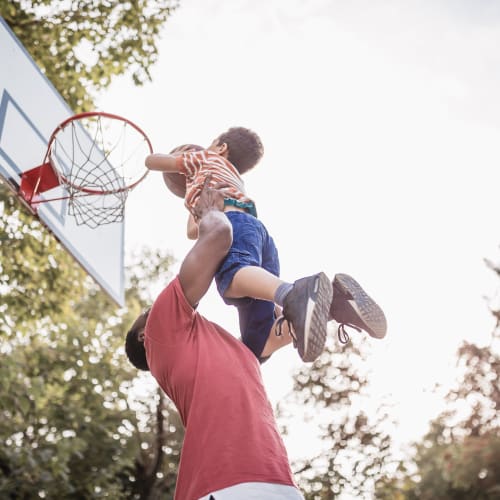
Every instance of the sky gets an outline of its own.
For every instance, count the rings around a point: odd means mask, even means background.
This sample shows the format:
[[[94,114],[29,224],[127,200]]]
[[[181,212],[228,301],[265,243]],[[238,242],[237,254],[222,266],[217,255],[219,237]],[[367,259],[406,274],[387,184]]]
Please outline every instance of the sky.
[[[208,146],[219,133],[234,125],[250,127],[261,136],[266,155],[254,171],[244,175],[248,193],[256,200],[260,217],[273,236],[280,252],[282,276],[287,282],[322,270],[332,277],[339,271],[354,276],[384,309],[388,322],[388,335],[383,341],[370,340],[370,379],[374,396],[390,395],[399,424],[393,434],[403,441],[420,437],[441,407],[442,397],[431,390],[437,384],[450,384],[455,374],[456,350],[464,339],[484,346],[489,340],[494,323],[487,298],[496,295],[499,281],[485,265],[484,258],[499,261],[500,99],[500,3],[490,0],[388,0],[370,1],[284,0],[249,1],[183,0],[165,26],[150,84],[135,88],[129,78],[118,78],[98,100],[99,109],[129,117],[148,133],[156,152],[167,152],[178,144],[195,143]],[[159,174],[153,173],[128,197],[125,245],[127,253],[145,246],[170,249],[180,261],[192,244],[185,237],[186,212],[181,201],[166,191]],[[297,354],[291,347],[276,354],[261,370],[272,402],[277,403],[291,387],[291,373],[301,365]],[[238,329],[236,311],[224,305],[212,288],[199,311],[237,335]],[[286,438],[291,459],[305,452],[298,436]],[[351,341],[360,341],[360,335],[354,332]]]

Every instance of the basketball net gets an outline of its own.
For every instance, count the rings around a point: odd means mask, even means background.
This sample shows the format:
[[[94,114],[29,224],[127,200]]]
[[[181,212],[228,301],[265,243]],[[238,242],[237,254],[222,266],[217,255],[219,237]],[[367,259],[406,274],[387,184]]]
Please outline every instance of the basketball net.
[[[104,224],[120,222],[124,219],[125,202],[131,190],[144,179],[148,172],[144,165],[145,157],[152,152],[151,143],[143,131],[130,121],[118,116],[100,112],[89,112],[73,116],[64,122],[55,130],[50,139],[44,163],[23,175],[20,192],[32,208],[41,203],[64,199],[68,200],[68,214],[75,218],[77,224],[94,228]],[[64,196],[50,199],[39,197],[41,193],[58,185],[65,190]]]

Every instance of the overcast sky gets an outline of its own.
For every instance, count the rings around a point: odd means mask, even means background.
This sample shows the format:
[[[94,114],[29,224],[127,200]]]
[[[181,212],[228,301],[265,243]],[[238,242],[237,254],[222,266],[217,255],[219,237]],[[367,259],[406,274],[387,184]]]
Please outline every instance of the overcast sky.
[[[342,271],[355,277],[384,307],[389,325],[387,339],[371,342],[374,392],[392,394],[399,423],[398,434],[411,439],[425,432],[427,419],[439,409],[439,399],[430,392],[435,383],[448,383],[452,377],[456,350],[462,340],[487,343],[494,323],[484,297],[496,294],[497,278],[483,264],[484,257],[498,260],[499,228],[500,3],[494,1],[432,0],[371,1],[285,0],[248,1],[182,0],[180,8],[166,24],[152,83],[135,89],[128,79],[118,79],[99,101],[100,109],[133,118],[148,133],[157,152],[166,152],[180,143],[208,144],[221,132],[233,125],[249,126],[260,134],[267,152],[255,171],[245,175],[248,193],[256,200],[261,220],[266,224],[279,247],[283,278],[290,281],[323,269],[330,276]],[[153,173],[130,196],[127,210],[126,251],[145,245],[170,249],[180,259],[191,246],[185,237],[186,212],[181,201],[166,192],[159,175]],[[277,402],[290,387],[289,373],[300,364],[297,354],[291,348],[274,356],[262,369],[272,402]],[[238,334],[236,314],[212,291],[200,309],[206,316]],[[301,454],[297,439],[287,443],[292,458]]]

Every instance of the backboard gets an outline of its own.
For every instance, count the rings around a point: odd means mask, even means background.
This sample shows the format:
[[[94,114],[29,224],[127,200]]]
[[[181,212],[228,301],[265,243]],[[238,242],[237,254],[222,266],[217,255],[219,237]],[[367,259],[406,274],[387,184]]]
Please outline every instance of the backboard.
[[[18,194],[22,173],[40,165],[43,161],[50,135],[58,124],[74,114],[50,82],[43,74],[2,18],[0,18],[0,58],[4,63],[4,69],[9,69],[0,73],[0,175],[17,195]],[[91,228],[77,224],[74,218],[68,215],[67,199],[38,204],[37,216],[87,272],[121,307],[124,303],[124,223],[120,222]],[[39,195],[46,199],[53,199],[62,196],[62,187],[56,187]]]

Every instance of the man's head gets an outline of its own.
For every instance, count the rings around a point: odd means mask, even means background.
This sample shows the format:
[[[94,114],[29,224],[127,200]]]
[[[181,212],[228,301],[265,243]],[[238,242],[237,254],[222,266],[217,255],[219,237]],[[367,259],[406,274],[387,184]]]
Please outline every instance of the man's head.
[[[208,149],[224,156],[229,162],[233,164],[240,174],[242,174],[253,168],[259,161],[263,155],[264,149],[261,141],[258,135],[254,132],[246,128],[240,127],[231,127],[228,131],[223,133],[217,138],[213,142]]]
[[[149,371],[144,344],[144,331],[146,323],[150,310],[149,309],[139,315],[126,335],[125,350],[129,361],[137,368],[145,371]]]

